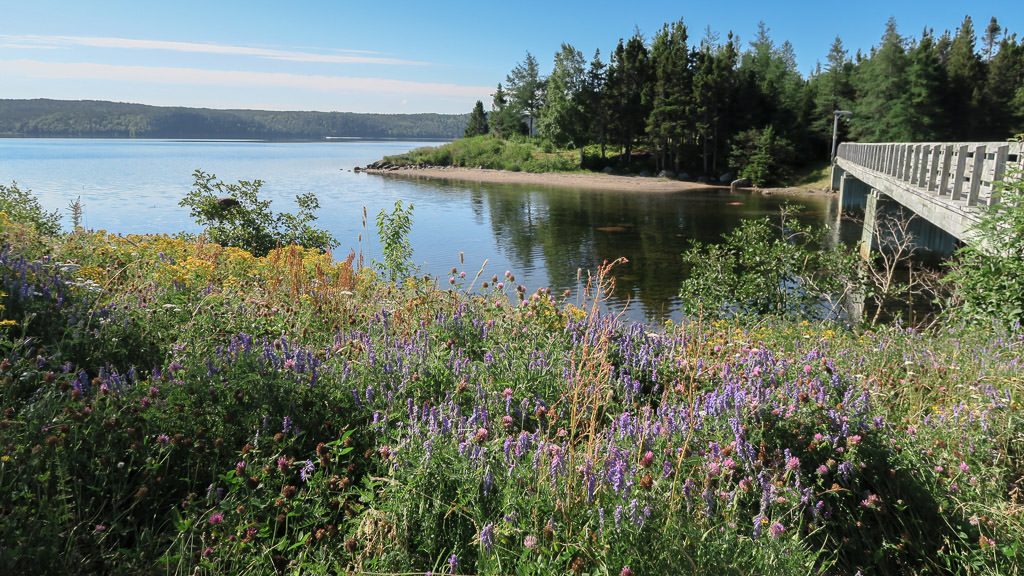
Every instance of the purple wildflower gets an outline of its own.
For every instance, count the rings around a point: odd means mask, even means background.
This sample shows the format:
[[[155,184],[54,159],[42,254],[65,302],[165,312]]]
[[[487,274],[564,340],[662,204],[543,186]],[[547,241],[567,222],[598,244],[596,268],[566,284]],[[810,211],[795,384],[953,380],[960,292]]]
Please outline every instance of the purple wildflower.
[[[769,533],[772,538],[779,538],[786,530],[783,524],[776,522],[771,525],[769,529]]]
[[[223,513],[219,512],[214,512],[216,513],[211,514],[207,521],[211,525],[216,525],[220,524],[224,521],[224,517]]]
[[[448,559],[448,563],[453,574],[457,572],[458,564],[458,558],[456,554],[452,553]]]
[[[315,467],[311,460],[307,460],[304,465],[300,472],[300,477],[303,482],[307,482],[312,475],[314,471]]]
[[[494,543],[494,524],[489,522],[482,529],[479,536],[480,542],[488,553],[492,550]]]

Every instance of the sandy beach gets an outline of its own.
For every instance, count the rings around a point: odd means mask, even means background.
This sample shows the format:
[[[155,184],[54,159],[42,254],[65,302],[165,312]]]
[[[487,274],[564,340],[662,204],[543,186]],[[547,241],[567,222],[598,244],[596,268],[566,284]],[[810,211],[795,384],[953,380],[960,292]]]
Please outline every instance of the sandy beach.
[[[413,179],[447,180],[465,182],[531,185],[562,188],[643,192],[678,192],[698,189],[717,188],[728,189],[728,186],[673,180],[664,178],[633,176],[625,176],[583,172],[575,173],[531,173],[486,169],[450,167],[446,168],[403,168],[395,170],[381,170],[367,169],[362,171],[368,174]]]
[[[592,172],[566,173],[533,173],[473,168],[450,167],[444,168],[421,168],[405,167],[397,169],[382,170],[374,169],[361,169],[365,174],[411,179],[445,180],[463,182],[530,185],[560,188],[656,193],[670,193],[712,188],[729,191],[729,185],[710,184],[653,177],[612,175]],[[743,188],[754,193],[798,195],[827,193],[824,191],[801,187],[782,188]]]

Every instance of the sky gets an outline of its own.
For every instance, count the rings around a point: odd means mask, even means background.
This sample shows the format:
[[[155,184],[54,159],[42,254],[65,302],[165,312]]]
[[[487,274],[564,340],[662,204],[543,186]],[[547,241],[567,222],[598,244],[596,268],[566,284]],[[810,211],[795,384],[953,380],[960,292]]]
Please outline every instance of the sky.
[[[958,1],[863,0],[857,3],[832,0],[778,2],[713,0],[571,1],[566,0],[464,1],[391,0],[384,2],[337,0],[178,0],[155,2],[148,0],[0,0],[0,98],[90,99],[192,107],[399,113],[467,113],[478,99],[488,105],[496,84],[530,51],[546,73],[562,43],[570,43],[589,57],[599,48],[605,61],[617,42],[638,30],[649,39],[666,23],[683,19],[694,44],[709,30],[724,39],[731,30],[746,48],[762,20],[775,43],[792,42],[800,71],[806,76],[825,55],[837,35],[852,56],[858,50],[868,52],[881,38],[888,17],[895,17],[901,35],[919,37],[923,29],[955,30],[969,14],[979,34],[994,15],[1006,30],[1024,37],[1024,13],[1018,0]]]

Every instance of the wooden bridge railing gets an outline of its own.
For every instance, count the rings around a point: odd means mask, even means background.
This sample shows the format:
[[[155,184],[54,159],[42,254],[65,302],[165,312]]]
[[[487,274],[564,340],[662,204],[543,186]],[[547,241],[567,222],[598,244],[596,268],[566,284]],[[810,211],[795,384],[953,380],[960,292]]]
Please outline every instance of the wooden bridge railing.
[[[838,157],[911,186],[938,196],[970,206],[996,204],[999,200],[999,189],[992,183],[1006,179],[1010,167],[1024,168],[1024,152],[1021,142],[974,143],[855,143],[850,142],[839,145]]]

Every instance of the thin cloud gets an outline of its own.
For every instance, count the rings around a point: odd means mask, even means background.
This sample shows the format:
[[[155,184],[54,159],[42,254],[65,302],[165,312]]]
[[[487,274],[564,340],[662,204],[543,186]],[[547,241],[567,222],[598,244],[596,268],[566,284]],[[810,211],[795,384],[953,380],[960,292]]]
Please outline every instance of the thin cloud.
[[[0,35],[0,43],[21,48],[48,49],[67,47],[88,47],[133,50],[155,50],[175,52],[254,57],[282,61],[313,63],[398,65],[411,65],[418,66],[427,65],[427,62],[399,59],[381,56],[375,56],[373,52],[358,50],[349,50],[327,53],[274,49],[212,43],[135,39],[112,37],[12,35]]]
[[[419,82],[371,77],[307,75],[289,73],[216,70],[181,67],[166,67],[88,63],[57,63],[23,59],[0,61],[0,72],[9,77],[118,81],[156,84],[225,86],[230,87],[267,87],[299,89],[342,94],[353,92],[440,96],[460,98],[478,98],[490,92],[490,87],[472,86],[444,83]]]

